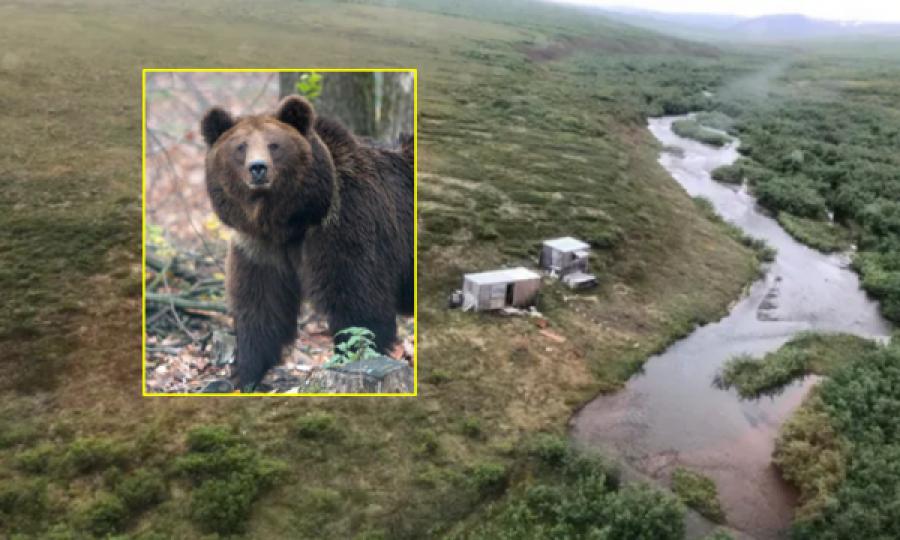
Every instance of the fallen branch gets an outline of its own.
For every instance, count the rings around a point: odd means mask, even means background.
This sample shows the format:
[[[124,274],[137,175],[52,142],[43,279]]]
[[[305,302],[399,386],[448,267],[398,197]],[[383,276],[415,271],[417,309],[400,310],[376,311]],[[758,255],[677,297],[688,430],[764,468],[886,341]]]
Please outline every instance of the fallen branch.
[[[198,274],[183,266],[178,264],[177,258],[169,259],[160,256],[148,250],[145,255],[146,259],[146,266],[160,273],[166,268],[176,276],[188,279],[198,279]]]
[[[150,302],[164,304],[170,304],[183,309],[191,309],[208,311],[212,311],[220,313],[227,313],[228,309],[226,305],[217,303],[199,301],[186,299],[178,296],[147,292],[145,301]]]

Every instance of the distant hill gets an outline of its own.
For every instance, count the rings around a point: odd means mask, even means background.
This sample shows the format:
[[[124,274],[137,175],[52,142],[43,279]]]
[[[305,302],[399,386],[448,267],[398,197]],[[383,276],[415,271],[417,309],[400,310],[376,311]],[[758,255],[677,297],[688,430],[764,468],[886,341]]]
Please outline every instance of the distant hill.
[[[744,20],[740,17],[731,15],[670,13],[653,11],[627,7],[605,7],[576,5],[572,7],[622,23],[676,37],[697,40],[720,40],[727,37],[724,30]]]
[[[829,36],[893,35],[900,36],[900,23],[879,23],[856,21],[832,21],[812,18],[799,14],[778,14],[761,16],[738,23],[732,29],[735,33],[749,37],[781,39],[799,39]]]
[[[663,12],[623,6],[611,7],[583,7],[583,9],[632,25],[682,37],[714,39],[797,40],[827,37],[863,37],[867,36],[900,37],[900,23],[884,23],[857,21],[837,21],[812,18],[801,14],[773,14],[751,18],[725,14]]]
[[[748,19],[741,16],[726,14],[661,12],[624,6],[619,7],[609,7],[604,9],[623,14],[675,23],[686,26],[699,28],[716,29],[723,30],[732,27]]]

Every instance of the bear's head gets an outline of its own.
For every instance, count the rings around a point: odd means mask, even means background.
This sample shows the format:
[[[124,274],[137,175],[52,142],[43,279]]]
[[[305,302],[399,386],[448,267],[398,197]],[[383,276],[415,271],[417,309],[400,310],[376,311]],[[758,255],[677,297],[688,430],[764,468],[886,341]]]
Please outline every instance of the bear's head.
[[[322,222],[337,201],[337,181],[330,152],[315,131],[316,116],[310,103],[304,97],[294,95],[284,98],[273,113],[239,117],[234,117],[221,107],[211,107],[201,119],[201,133],[208,147],[206,162],[206,181],[214,209],[224,223],[245,233],[266,236],[284,236],[285,227],[297,229]]]
[[[289,96],[282,101],[274,114],[235,118],[219,106],[210,108],[205,114],[201,122],[202,135],[209,148],[212,161],[225,165],[230,163],[230,168],[250,190],[265,190],[290,177],[304,174],[305,170],[314,164],[310,138],[310,132],[315,121],[315,113],[307,100],[299,96]]]

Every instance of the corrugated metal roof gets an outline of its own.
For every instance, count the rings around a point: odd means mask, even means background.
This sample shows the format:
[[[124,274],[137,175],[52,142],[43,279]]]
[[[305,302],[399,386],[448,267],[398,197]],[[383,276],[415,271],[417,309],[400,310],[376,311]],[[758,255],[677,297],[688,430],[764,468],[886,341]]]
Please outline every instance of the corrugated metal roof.
[[[564,237],[545,241],[544,245],[560,251],[568,252],[572,251],[589,249],[589,244],[571,237]]]
[[[509,282],[533,279],[540,279],[540,275],[523,267],[517,267],[519,268],[505,269],[464,275],[464,279],[479,284],[502,283]]]

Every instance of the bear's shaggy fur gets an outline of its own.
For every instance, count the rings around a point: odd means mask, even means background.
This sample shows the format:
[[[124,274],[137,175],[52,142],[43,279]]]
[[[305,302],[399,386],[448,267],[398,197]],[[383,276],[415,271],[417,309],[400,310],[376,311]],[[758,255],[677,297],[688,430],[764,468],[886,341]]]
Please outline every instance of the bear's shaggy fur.
[[[268,370],[280,361],[284,347],[296,341],[298,311],[305,298],[327,319],[332,336],[349,327],[363,327],[372,331],[378,352],[387,355],[397,342],[397,313],[408,316],[414,314],[414,136],[404,134],[397,145],[376,144],[356,137],[335,119],[317,118],[309,101],[299,96],[287,96],[274,113],[234,118],[218,106],[207,110],[201,122],[201,132],[209,148],[206,158],[206,185],[213,209],[222,222],[235,230],[228,257],[226,286],[238,341],[235,378],[238,389],[257,386]],[[335,336],[336,345],[347,340],[347,336]]]

